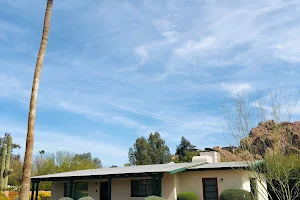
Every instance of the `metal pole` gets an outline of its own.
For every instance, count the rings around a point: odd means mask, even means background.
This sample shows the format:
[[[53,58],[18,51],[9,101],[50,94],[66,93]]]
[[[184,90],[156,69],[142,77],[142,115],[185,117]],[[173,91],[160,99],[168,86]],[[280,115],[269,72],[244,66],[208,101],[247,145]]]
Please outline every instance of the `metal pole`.
[[[34,194],[35,186],[34,188],[35,184],[36,183],[32,182],[31,195],[31,200],[34,200]]]

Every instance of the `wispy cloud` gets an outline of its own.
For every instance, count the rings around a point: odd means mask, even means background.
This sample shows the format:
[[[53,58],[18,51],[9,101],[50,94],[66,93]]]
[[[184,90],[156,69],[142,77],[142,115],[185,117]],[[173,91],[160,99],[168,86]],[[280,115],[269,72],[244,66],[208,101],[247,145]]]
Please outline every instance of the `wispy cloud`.
[[[222,83],[221,86],[224,90],[228,92],[232,95],[237,95],[239,93],[244,92],[248,92],[253,91],[253,89],[250,83]]]
[[[41,131],[61,140],[70,140],[70,132],[74,132],[74,140],[86,142],[90,146],[102,146],[106,149],[116,141],[122,141],[120,153],[125,158],[124,150],[131,146],[138,136],[145,136],[154,131],[160,131],[173,151],[183,134],[200,147],[220,145],[219,137],[222,131],[219,115],[221,99],[229,95],[234,95],[241,91],[268,90],[275,87],[298,88],[300,71],[297,67],[299,63],[299,14],[300,4],[298,0],[286,1],[282,0],[246,1],[163,1],[159,2],[143,1],[136,3],[129,1],[118,2],[108,1],[99,2],[93,1],[88,3],[78,0],[56,1],[53,11],[50,38],[41,79],[38,107],[37,126],[46,125]],[[29,3],[25,0],[0,0],[0,39],[1,43],[0,48],[1,57],[0,62],[0,97],[3,107],[3,113],[18,123],[27,119],[27,110],[38,46],[40,41],[41,27],[45,6],[43,1],[33,0]],[[94,130],[105,132],[106,146],[102,142],[92,143],[91,139],[83,139],[79,132],[86,129],[91,131],[84,133],[90,138]],[[14,125],[7,122],[7,129],[13,129]],[[93,140],[101,141],[102,133]],[[113,140],[109,136],[117,136]]]

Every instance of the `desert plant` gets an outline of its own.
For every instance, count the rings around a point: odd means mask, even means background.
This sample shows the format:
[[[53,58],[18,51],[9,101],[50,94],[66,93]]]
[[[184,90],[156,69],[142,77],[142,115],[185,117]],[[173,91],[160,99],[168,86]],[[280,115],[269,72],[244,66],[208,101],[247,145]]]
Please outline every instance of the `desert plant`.
[[[228,189],[224,190],[221,194],[219,199],[222,200],[252,200],[252,196],[251,193],[245,190],[241,189]]]
[[[199,199],[198,195],[192,192],[181,192],[183,193],[179,193],[177,197],[177,200],[199,200]]]
[[[0,192],[0,200],[9,200],[9,198],[4,194]]]
[[[72,198],[68,197],[63,197],[58,200],[74,200]]]
[[[5,194],[1,193],[0,194],[0,200],[10,200]]]
[[[92,197],[88,196],[84,197],[82,197],[79,199],[77,200],[94,200]]]
[[[155,196],[150,196],[145,199],[146,200],[165,200],[167,199]]]
[[[38,194],[41,198],[46,197],[50,198],[51,196],[51,192],[49,191],[41,191],[43,192],[39,192],[39,194]]]

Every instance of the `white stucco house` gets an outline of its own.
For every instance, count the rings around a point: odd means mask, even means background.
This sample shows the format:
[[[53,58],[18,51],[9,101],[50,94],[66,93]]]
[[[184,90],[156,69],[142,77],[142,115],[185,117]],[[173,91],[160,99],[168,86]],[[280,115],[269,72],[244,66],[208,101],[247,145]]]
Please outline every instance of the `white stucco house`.
[[[220,162],[220,155],[216,152],[203,152],[198,156],[194,157],[192,163],[174,163],[112,168],[105,168],[89,170],[84,170],[32,177],[32,191],[37,190],[39,182],[44,181],[52,181],[52,195],[51,200],[57,200],[62,197],[67,196],[71,197],[76,200],[82,196],[90,196],[97,200],[144,200],[146,196],[154,195],[163,197],[169,200],[176,200],[177,196],[180,192],[195,192],[199,196],[201,200],[217,200],[222,191],[226,189],[243,189],[249,191],[260,191],[255,194],[258,200],[268,199],[265,180],[258,181],[249,169],[249,162]]]

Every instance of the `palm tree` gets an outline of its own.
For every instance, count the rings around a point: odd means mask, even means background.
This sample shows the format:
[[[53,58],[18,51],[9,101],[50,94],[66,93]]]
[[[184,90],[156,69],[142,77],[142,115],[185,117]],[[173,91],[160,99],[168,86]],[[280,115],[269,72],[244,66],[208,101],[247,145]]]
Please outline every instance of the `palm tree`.
[[[48,38],[50,26],[50,22],[52,11],[53,0],[47,0],[47,5],[44,20],[43,32],[39,51],[38,55],[35,69],[33,82],[30,102],[30,106],[28,120],[28,125],[26,143],[26,148],[24,160],[22,179],[21,188],[19,195],[20,200],[29,200],[30,184],[32,165],[32,157],[34,142],[34,132],[36,113],[37,96],[38,92],[41,71],[48,41]]]
[[[44,149],[43,151],[42,149],[41,151],[39,151],[40,156],[41,154],[41,159],[42,157],[45,153]]]

